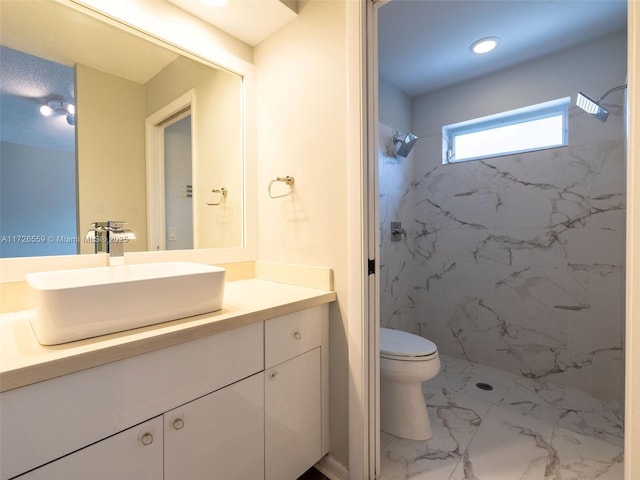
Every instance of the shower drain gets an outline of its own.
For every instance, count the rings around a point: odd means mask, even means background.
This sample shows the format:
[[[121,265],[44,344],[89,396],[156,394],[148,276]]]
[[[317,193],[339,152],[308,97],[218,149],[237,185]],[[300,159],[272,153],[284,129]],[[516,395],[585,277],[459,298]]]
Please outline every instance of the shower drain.
[[[482,390],[489,391],[493,390],[493,386],[487,383],[479,382],[481,383],[476,383],[476,387]]]

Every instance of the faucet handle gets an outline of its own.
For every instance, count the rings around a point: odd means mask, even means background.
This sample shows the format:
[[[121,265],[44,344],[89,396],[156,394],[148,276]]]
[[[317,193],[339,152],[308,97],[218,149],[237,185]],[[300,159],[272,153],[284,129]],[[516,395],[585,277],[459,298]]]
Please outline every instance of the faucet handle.
[[[124,226],[128,224],[128,222],[122,221],[115,221],[111,220],[107,222],[107,228],[115,232],[122,231],[124,227]]]

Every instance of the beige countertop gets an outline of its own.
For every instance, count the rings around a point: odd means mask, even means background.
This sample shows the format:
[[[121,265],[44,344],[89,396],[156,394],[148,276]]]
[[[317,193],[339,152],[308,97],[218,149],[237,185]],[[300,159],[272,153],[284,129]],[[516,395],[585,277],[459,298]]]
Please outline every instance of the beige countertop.
[[[335,301],[336,292],[295,286],[258,279],[231,281],[225,284],[224,307],[219,311],[122,332],[54,346],[44,346],[38,343],[28,319],[35,313],[29,310],[0,315],[0,392],[9,390],[145,353],[279,316]]]

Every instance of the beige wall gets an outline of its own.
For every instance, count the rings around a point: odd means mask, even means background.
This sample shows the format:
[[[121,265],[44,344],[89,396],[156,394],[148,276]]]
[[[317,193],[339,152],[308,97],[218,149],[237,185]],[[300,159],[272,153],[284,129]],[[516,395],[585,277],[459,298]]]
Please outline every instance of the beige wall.
[[[347,303],[347,186],[347,124],[348,96],[346,29],[346,2],[301,1],[299,17],[260,44],[253,53],[257,72],[258,158],[258,259],[266,261],[328,266],[334,269],[334,284],[339,300],[330,310],[330,436],[332,456],[344,465],[348,465],[348,394]],[[295,177],[295,189],[292,195],[276,199],[269,198],[266,187],[274,177],[289,175]]]
[[[241,246],[243,237],[243,172],[242,149],[242,82],[240,77],[225,71],[214,69],[184,57],[179,57],[146,84],[146,116],[151,115],[193,88],[195,97],[195,107],[192,112],[195,142],[193,149],[193,176],[194,210],[196,233],[194,240],[195,248],[213,248]],[[219,195],[213,194],[211,189],[224,187],[229,191],[227,196],[219,206],[210,206],[205,203],[217,203],[220,199]]]
[[[144,119],[144,90],[142,86],[79,64],[76,68],[76,91],[78,108],[77,119],[78,193],[78,211],[80,236],[84,235],[94,221],[118,220],[128,222],[128,227],[137,235],[137,240],[128,242],[125,251],[143,251],[147,249]],[[81,243],[81,253],[93,253],[93,244]]]

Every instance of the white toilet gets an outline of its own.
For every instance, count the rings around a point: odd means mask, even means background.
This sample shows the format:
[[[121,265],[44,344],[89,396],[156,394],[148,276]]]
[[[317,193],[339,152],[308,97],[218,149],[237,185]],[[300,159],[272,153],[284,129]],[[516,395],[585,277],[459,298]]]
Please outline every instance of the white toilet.
[[[416,440],[426,440],[432,437],[432,430],[422,390],[422,383],[435,377],[441,368],[436,344],[420,336],[394,329],[380,328],[380,416],[381,430],[399,437]]]

